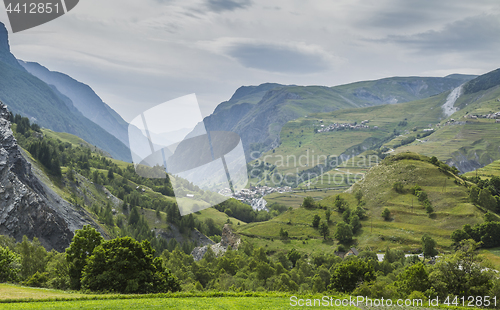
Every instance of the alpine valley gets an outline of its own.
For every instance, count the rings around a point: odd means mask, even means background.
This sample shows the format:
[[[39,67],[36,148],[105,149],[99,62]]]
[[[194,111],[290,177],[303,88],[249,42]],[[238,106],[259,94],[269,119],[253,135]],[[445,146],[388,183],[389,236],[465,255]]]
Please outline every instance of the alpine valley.
[[[233,131],[242,138],[250,181],[247,187],[219,205],[181,217],[170,179],[146,179],[136,174],[128,146],[128,123],[96,94],[91,87],[37,63],[17,59],[10,51],[6,27],[0,24],[0,280],[31,286],[101,292],[126,293],[229,291],[238,296],[243,291],[282,291],[305,294],[329,292],[388,298],[476,294],[499,296],[500,282],[490,271],[500,267],[500,68],[479,76],[454,74],[443,77],[394,77],[335,86],[304,86],[269,83],[238,88],[229,100],[221,103],[203,120],[208,131]],[[111,262],[119,262],[125,246],[145,254],[139,264],[146,264],[149,279],[140,285],[135,278],[116,281]],[[470,262],[464,275],[478,280],[465,288],[454,282],[444,283],[444,277],[460,276],[465,262]],[[183,193],[189,196],[195,192],[194,184],[179,179]],[[413,285],[416,275],[422,276],[421,287]]]

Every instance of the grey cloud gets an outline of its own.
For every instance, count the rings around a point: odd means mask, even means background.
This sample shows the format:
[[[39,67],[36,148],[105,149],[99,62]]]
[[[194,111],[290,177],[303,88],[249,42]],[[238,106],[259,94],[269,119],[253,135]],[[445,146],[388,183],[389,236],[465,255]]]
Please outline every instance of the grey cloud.
[[[421,33],[406,36],[394,35],[389,36],[379,41],[396,43],[408,46],[422,52],[429,53],[454,52],[487,51],[491,48],[499,46],[498,34],[500,33],[500,17],[497,15],[479,15],[447,24],[439,31],[433,30]]]
[[[367,6],[360,11],[360,19],[357,24],[364,27],[386,28],[396,30],[415,26],[420,27],[424,27],[431,23],[441,23],[444,21],[456,20],[458,16],[486,13],[491,13],[491,9],[498,6],[498,0],[483,0],[477,3],[477,4],[467,0],[442,0],[438,1],[432,0],[408,0],[404,1],[396,0],[383,0],[377,1],[376,5]]]
[[[237,9],[242,9],[248,7],[252,4],[252,0],[207,0],[206,3],[207,8],[212,11],[217,12],[229,11],[233,11]]]
[[[312,73],[326,70],[331,65],[322,52],[306,51],[292,46],[264,43],[246,43],[236,43],[229,47],[226,51],[228,55],[234,58],[245,67],[259,69],[272,72],[289,73]]]

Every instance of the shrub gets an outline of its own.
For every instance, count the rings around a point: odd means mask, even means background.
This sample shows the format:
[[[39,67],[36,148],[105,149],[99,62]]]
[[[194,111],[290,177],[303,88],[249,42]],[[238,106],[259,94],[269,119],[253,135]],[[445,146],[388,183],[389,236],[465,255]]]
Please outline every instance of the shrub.
[[[391,213],[389,209],[387,208],[385,208],[382,213],[382,218],[383,216],[384,220],[388,221],[390,218]]]
[[[398,193],[404,193],[404,185],[400,182],[395,182],[393,185],[393,189]]]

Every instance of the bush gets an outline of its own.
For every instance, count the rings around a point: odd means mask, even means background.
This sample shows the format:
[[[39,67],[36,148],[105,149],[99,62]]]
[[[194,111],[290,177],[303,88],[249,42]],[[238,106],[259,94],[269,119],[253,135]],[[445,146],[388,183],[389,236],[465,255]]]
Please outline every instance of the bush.
[[[312,226],[315,228],[319,228],[318,227],[320,223],[321,219],[319,215],[315,215],[312,222]]]
[[[387,208],[385,208],[382,213],[382,218],[383,216],[384,220],[388,221],[390,218],[390,214],[391,216],[390,210]]]
[[[46,272],[41,273],[37,271],[28,281],[23,282],[25,285],[33,287],[45,287],[48,280],[48,273]]]
[[[417,197],[420,202],[424,202],[424,201],[428,200],[428,196],[426,192],[422,191],[420,191],[419,193],[418,191]]]
[[[353,234],[351,226],[344,222],[340,222],[337,226],[336,230],[334,234],[334,238],[336,238],[341,243],[346,244],[351,242]]]
[[[332,273],[331,279],[331,283],[329,289],[335,290],[341,292],[352,292],[360,283],[372,281],[376,279],[375,273],[373,267],[369,263],[359,260],[357,261],[350,261],[339,264],[335,267]]]
[[[316,204],[313,198],[309,196],[308,196],[304,198],[302,205],[302,207],[309,209],[312,209],[316,207]]]
[[[404,187],[402,183],[400,182],[395,182],[393,185],[393,189],[398,193],[404,193]]]

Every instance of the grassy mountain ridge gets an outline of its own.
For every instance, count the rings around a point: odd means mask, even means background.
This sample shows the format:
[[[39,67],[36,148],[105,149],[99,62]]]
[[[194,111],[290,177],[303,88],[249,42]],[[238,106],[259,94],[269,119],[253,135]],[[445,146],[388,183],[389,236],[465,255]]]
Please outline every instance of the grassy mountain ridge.
[[[371,81],[366,81],[331,87],[321,86],[307,86],[285,85],[266,83],[258,86],[240,87],[229,101],[221,103],[215,110],[213,114],[204,119],[208,130],[225,130],[237,132],[241,136],[248,156],[253,151],[265,151],[278,145],[280,141],[279,134],[283,125],[287,122],[312,113],[328,112],[341,109],[372,106],[376,105],[411,101],[435,95],[454,88],[475,76],[469,76],[455,75],[449,78],[417,77],[397,77]]]

